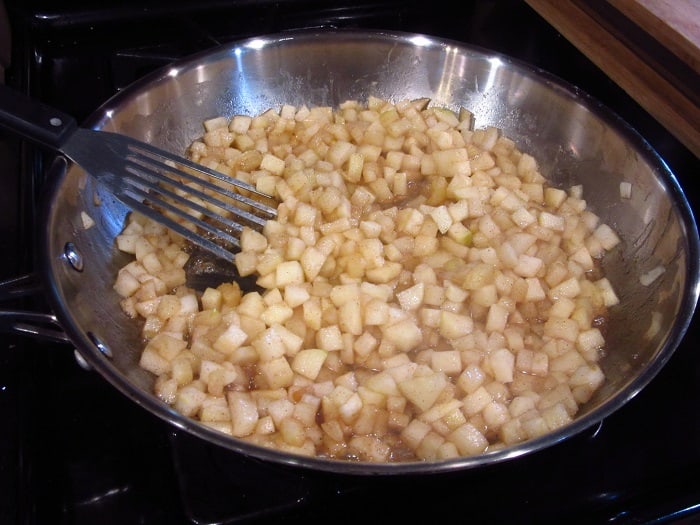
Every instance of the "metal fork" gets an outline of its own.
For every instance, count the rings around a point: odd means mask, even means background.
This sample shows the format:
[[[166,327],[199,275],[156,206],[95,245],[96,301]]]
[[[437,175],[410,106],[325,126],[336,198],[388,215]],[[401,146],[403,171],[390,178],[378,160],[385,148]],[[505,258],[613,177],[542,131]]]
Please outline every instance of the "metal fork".
[[[72,117],[23,95],[0,84],[0,125],[34,142],[48,147],[63,154],[95,178],[127,206],[175,231],[197,246],[227,260],[232,260],[240,245],[238,236],[245,225],[260,230],[267,221],[276,217],[276,208],[264,202],[272,203],[272,198],[249,184],[125,135],[104,131],[98,131],[79,127]],[[196,201],[200,200],[222,211],[218,213]]]
[[[75,132],[80,138],[63,147],[61,151],[105,185],[118,199],[131,208],[179,233],[189,241],[214,254],[225,259],[232,259],[234,253],[228,247],[240,248],[239,236],[244,226],[261,230],[267,221],[276,217],[276,208],[233,190],[238,190],[270,200],[270,196],[257,190],[254,186],[150,145],[120,134],[78,128]],[[104,166],[109,155],[119,157],[119,165]],[[200,199],[210,205],[214,205],[225,213],[217,213],[209,207],[198,203],[196,199]],[[177,221],[163,211],[184,219],[185,223]],[[93,154],[98,151],[102,153],[99,159]],[[224,182],[230,189],[214,182]],[[203,189],[188,185],[188,181]]]

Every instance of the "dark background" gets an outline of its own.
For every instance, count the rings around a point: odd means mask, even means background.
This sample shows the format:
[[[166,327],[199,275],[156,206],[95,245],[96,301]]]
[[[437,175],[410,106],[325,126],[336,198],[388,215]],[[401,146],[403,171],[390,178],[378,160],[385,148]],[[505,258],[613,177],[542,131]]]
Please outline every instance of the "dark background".
[[[455,519],[477,523],[595,524],[679,523],[681,519],[692,520],[700,510],[700,359],[697,352],[698,330],[695,319],[683,343],[663,371],[636,398],[596,428],[539,453],[486,469],[449,475],[384,480],[334,477],[279,467],[236,456],[179,433],[120,395],[96,374],[77,366],[71,347],[15,335],[3,335],[0,345],[0,524],[149,524],[330,521],[345,523],[376,520],[377,507],[386,521]],[[143,75],[191,53],[243,37],[301,27],[359,27],[403,30],[456,39],[515,57],[550,72],[594,96],[632,125],[660,154],[676,174],[693,208],[698,210],[698,159],[521,0],[462,1],[456,5],[445,1],[320,1],[64,2],[4,0],[11,32],[0,28],[0,58],[7,83],[83,120],[109,97]],[[49,157],[0,132],[0,278],[8,279],[34,270],[33,237],[38,228],[37,209]],[[44,308],[40,294],[6,301],[7,308]]]

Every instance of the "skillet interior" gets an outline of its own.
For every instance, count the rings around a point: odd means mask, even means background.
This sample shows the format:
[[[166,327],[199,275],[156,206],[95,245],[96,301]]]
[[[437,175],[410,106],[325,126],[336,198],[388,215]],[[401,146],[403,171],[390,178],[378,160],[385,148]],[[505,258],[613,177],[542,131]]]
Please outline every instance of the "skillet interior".
[[[242,41],[201,53],[143,79],[111,99],[89,119],[87,126],[127,134],[181,154],[193,139],[202,135],[202,121],[219,115],[254,114],[283,104],[336,105],[348,99],[366,100],[369,95],[395,100],[430,97],[434,104],[457,109],[462,105],[475,113],[477,127],[496,126],[538,160],[542,173],[561,188],[581,183],[588,206],[619,233],[624,242],[606,259],[604,268],[625,307],[612,310],[607,344],[611,354],[601,362],[609,381],[582,410],[574,423],[552,434],[502,451],[446,462],[391,465],[358,464],[302,458],[256,447],[226,437],[176,413],[152,395],[153,377],[138,367],[141,344],[138,326],[123,314],[112,286],[117,271],[128,260],[113,246],[128,210],[100,188],[79,167],[56,162],[45,209],[46,227],[41,238],[42,262],[52,308],[85,359],[120,391],[153,413],[202,438],[232,450],[274,461],[348,473],[379,473],[428,472],[468,468],[503,460],[543,448],[583,430],[613,412],[643,388],[668,360],[687,327],[698,297],[698,237],[693,218],[676,180],[646,143],[614,115],[578,90],[539,70],[488,51],[419,35],[358,31],[292,33]],[[85,268],[79,272],[66,263],[65,248],[70,241],[81,254]],[[650,286],[640,286],[639,277],[660,264],[667,271]],[[620,199],[619,182],[632,182],[632,199]],[[660,330],[651,338],[645,337],[654,315],[660,318]],[[81,210],[94,218],[96,225],[87,230],[81,225]],[[94,342],[103,342],[113,356],[108,359]]]

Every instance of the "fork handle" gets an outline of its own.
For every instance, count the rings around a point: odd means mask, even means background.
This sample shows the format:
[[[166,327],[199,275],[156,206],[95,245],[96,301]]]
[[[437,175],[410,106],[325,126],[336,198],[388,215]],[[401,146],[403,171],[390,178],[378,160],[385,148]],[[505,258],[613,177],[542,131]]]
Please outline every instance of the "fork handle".
[[[77,127],[77,123],[73,117],[31,98],[16,90],[0,83],[0,126],[19,135],[24,138],[41,145],[60,151],[62,146]]]

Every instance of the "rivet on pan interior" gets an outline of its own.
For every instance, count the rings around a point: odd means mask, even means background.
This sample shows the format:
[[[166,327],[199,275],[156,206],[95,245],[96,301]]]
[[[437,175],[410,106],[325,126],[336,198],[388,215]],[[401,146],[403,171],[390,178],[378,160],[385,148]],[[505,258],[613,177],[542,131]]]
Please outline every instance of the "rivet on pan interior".
[[[105,344],[92,332],[86,333],[93,343],[102,354],[111,359],[113,356],[110,348]]]
[[[67,242],[64,247],[64,255],[66,259],[73,269],[79,272],[82,272],[84,268],[83,258],[81,254],[72,242]]]

